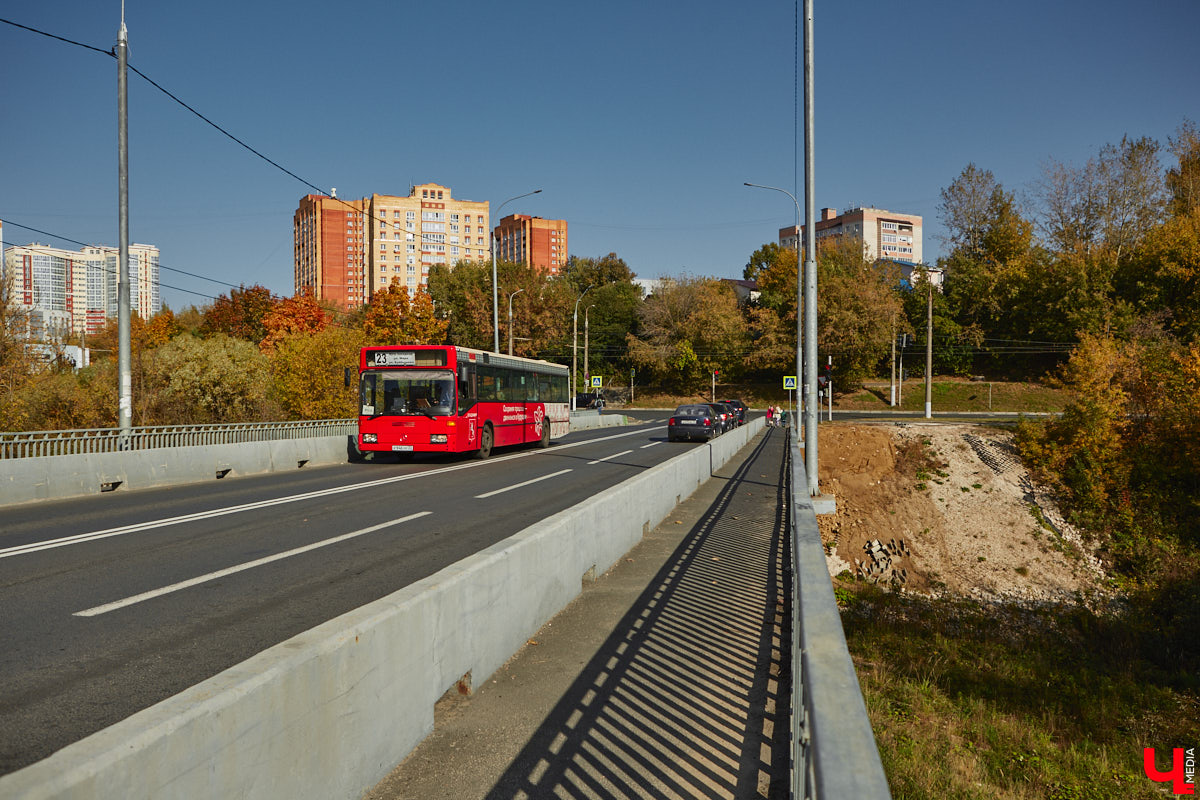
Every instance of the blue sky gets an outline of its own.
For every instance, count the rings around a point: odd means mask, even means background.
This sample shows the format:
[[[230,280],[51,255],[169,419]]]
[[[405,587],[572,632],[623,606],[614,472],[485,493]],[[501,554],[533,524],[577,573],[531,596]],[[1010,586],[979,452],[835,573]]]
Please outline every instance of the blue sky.
[[[617,253],[644,279],[685,273],[738,278],[750,254],[795,218],[795,208],[784,194],[743,187],[743,181],[802,189],[796,169],[794,3],[548,2],[348,3],[210,0],[185,4],[126,0],[131,64],[233,134],[304,179],[347,198],[406,193],[413,182],[442,182],[457,198],[498,203],[536,188],[544,190],[503,210],[568,220],[572,255]],[[1018,194],[1029,188],[1047,158],[1079,165],[1124,135],[1168,141],[1185,117],[1200,122],[1200,71],[1194,48],[1200,12],[1197,0],[976,3],[817,2],[815,6],[816,200],[818,208],[871,205],[924,216],[926,260],[939,256],[938,193],[973,161]],[[218,294],[233,285],[260,283],[281,294],[292,294],[292,215],[308,187],[247,152],[130,73],[131,238],[160,246],[162,266],[211,277],[216,283],[163,270],[163,299],[176,310]],[[104,55],[0,24],[5,125],[0,126],[0,218],[80,241],[117,244],[116,62]],[[7,3],[0,17],[106,50],[116,41],[120,0],[29,0]],[[5,225],[5,244],[72,244]]]

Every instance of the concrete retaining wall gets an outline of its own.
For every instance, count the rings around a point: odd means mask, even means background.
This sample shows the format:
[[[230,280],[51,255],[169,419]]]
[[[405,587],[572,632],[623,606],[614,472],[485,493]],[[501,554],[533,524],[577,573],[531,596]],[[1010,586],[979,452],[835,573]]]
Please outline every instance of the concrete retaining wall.
[[[224,797],[249,798],[357,798],[381,779],[432,730],[434,703],[461,679],[481,683],[578,594],[586,577],[608,569],[763,427],[761,418],[624,482],[402,590],[281,643],[208,680],[0,780],[0,798],[167,798]]]

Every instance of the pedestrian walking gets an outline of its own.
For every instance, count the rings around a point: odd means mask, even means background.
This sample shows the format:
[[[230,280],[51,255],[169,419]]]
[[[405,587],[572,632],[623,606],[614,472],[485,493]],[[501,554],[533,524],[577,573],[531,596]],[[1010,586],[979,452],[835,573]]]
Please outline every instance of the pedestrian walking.
[[[766,422],[767,426],[774,427],[774,406],[769,405],[767,409],[766,416]]]

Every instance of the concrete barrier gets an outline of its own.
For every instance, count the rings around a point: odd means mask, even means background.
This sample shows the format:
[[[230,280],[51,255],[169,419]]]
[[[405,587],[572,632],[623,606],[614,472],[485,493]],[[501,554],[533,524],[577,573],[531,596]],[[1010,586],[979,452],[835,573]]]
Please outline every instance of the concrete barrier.
[[[763,427],[759,419],[655,467],[410,586],[281,643],[216,676],[0,780],[0,797],[39,800],[43,798],[156,798],[358,798],[381,779],[433,729],[433,706],[446,691],[483,681],[580,592],[584,581],[607,570]]]
[[[354,436],[324,436],[245,443],[161,448],[125,452],[91,453],[0,460],[0,506],[98,494],[109,491],[123,491],[183,484],[315,466],[345,463],[356,448]],[[586,411],[571,413],[571,431],[627,425],[631,420],[623,415]]]
[[[324,436],[257,442],[150,449],[124,452],[92,453],[0,460],[0,505],[91,495],[113,490],[122,491],[215,480],[221,478],[297,469],[301,467],[345,463],[347,459],[348,436]]]

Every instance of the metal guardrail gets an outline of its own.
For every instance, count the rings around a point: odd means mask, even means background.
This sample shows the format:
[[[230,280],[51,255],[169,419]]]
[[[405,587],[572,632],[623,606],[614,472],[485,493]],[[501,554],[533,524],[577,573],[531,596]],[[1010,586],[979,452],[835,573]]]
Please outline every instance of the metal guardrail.
[[[328,419],[324,420],[220,424],[155,426],[136,427],[126,436],[116,428],[0,433],[0,459],[14,459],[77,454],[119,452],[190,446],[234,444],[328,436],[352,435],[356,433],[357,419]]]
[[[807,494],[807,480],[802,450],[793,439],[790,446],[790,491],[792,550],[792,740],[793,744],[792,797],[796,800],[890,800],[891,796],[845,637],[835,599],[811,498]],[[789,428],[789,436],[795,436],[796,428]]]

